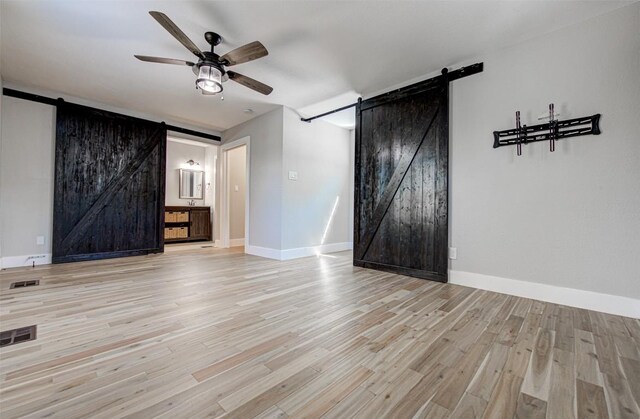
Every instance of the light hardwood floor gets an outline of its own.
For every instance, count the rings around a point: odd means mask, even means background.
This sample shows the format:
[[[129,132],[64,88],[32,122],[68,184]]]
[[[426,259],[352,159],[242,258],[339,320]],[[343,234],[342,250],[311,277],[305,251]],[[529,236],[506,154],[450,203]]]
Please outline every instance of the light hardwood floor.
[[[2,271],[0,275],[2,330],[38,324],[38,340],[0,349],[1,417],[5,419],[21,417],[162,418],[228,417],[421,418],[507,418],[640,417],[640,321],[632,319],[352,267],[350,252],[281,262],[211,248],[159,255]],[[40,279],[38,287],[9,290],[10,281]]]

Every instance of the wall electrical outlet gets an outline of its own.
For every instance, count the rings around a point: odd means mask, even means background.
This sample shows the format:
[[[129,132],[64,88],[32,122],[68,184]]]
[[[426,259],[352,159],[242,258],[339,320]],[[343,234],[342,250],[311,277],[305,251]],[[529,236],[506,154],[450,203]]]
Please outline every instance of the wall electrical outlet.
[[[450,247],[449,250],[449,258],[453,260],[457,259],[457,248],[453,247]]]
[[[234,186],[234,191],[237,192],[239,191],[239,186],[237,185]]]
[[[298,179],[298,175],[297,171],[289,171],[288,174],[288,179],[293,181],[297,181]]]
[[[44,245],[45,243],[45,237],[43,236],[37,236],[36,240],[36,244],[39,245]]]

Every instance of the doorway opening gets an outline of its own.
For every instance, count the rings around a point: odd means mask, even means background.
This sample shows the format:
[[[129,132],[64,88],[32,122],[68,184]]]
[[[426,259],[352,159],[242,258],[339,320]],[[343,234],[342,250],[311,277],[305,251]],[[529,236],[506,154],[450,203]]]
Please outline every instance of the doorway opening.
[[[220,247],[242,247],[246,249],[249,242],[249,225],[250,195],[249,191],[250,167],[250,143],[249,136],[241,139],[227,143],[221,146],[222,158],[221,176],[220,235]]]
[[[165,250],[187,249],[193,247],[198,249],[202,246],[213,245],[213,211],[215,207],[215,189],[216,163],[219,146],[206,142],[176,137],[167,136],[165,193],[164,232]]]

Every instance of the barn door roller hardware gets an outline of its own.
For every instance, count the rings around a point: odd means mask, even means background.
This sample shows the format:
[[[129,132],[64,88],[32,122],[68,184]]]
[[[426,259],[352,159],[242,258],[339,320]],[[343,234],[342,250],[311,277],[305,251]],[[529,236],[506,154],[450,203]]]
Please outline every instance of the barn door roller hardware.
[[[335,113],[357,106],[357,102],[355,103],[338,108],[324,113],[307,118],[301,118],[301,121],[309,123],[315,119],[316,119]]]
[[[29,93],[8,88],[3,88],[2,93],[3,95],[20,99],[32,101],[53,106],[57,106],[65,102],[62,98],[55,99],[39,95]],[[219,136],[167,124],[165,124],[167,129],[172,131],[190,135],[208,139],[220,142],[222,140]]]
[[[483,62],[477,63],[468,66],[462,67],[456,70],[449,72],[446,67],[442,69],[442,75],[436,77],[445,77],[447,82],[449,82],[465,77],[482,72],[483,70]],[[356,106],[357,102],[352,104],[341,107],[324,113],[307,118],[301,118],[301,121],[309,123],[314,120],[328,115],[342,111]],[[433,81],[430,79],[426,81]]]
[[[512,145],[516,145],[518,156],[522,155],[522,146],[532,142],[549,141],[549,148],[551,152],[555,151],[555,141],[564,138],[586,135],[599,135],[601,132],[599,126],[600,114],[596,114],[591,116],[576,118],[560,121],[555,119],[554,104],[549,104],[549,122],[547,123],[529,126],[521,125],[520,116],[520,111],[516,111],[516,128],[493,132],[494,136],[493,148]]]

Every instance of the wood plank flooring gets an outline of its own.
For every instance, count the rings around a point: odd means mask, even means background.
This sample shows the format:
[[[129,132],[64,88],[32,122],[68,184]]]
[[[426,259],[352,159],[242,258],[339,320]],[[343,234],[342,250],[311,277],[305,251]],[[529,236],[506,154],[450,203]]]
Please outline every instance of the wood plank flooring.
[[[0,349],[0,416],[4,419],[24,417],[163,418],[228,417],[233,418],[352,418],[640,418],[640,320],[606,314],[353,267],[349,252],[282,262],[245,255],[236,250],[194,249],[158,255],[0,271],[0,319],[2,330],[38,324],[38,339]],[[40,278],[41,286],[9,290],[10,282]]]

